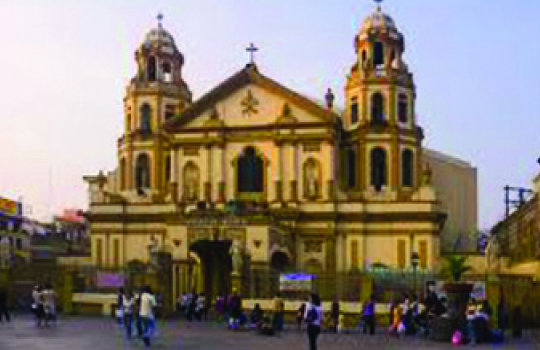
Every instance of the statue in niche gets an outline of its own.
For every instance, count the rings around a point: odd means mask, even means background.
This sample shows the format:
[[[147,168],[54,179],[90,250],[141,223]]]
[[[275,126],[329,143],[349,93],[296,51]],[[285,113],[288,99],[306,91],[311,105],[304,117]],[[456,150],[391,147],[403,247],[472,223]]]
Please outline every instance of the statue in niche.
[[[242,248],[240,243],[238,240],[234,240],[231,247],[229,251],[230,256],[231,254],[233,269],[233,273],[238,274],[240,274],[242,270],[243,265]]]
[[[186,166],[184,173],[185,182],[184,186],[185,190],[186,198],[189,201],[193,201],[197,200],[198,196],[199,184],[199,171],[196,165],[191,163]]]
[[[306,162],[305,169],[305,191],[306,197],[311,198],[316,198],[318,195],[319,186],[318,185],[318,165],[316,161],[311,159]]]

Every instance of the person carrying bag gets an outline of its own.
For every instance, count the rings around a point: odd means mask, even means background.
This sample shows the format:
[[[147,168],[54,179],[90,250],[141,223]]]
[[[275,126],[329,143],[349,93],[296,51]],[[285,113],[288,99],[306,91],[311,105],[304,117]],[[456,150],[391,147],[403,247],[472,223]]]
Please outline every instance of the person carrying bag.
[[[308,324],[307,330],[309,342],[310,350],[317,350],[317,341],[318,337],[321,332],[322,312],[321,302],[320,297],[316,294],[311,294],[311,301],[306,308],[305,322]]]

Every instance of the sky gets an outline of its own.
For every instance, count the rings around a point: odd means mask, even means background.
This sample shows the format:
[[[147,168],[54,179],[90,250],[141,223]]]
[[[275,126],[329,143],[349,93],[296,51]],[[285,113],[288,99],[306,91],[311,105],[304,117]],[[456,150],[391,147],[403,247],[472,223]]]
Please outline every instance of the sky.
[[[23,200],[33,217],[43,220],[68,208],[87,208],[87,188],[81,177],[116,167],[116,140],[122,134],[123,112],[122,101],[126,85],[135,72],[134,51],[149,30],[157,25],[156,16],[161,11],[164,16],[163,25],[174,37],[185,57],[184,76],[196,98],[242,68],[250,58],[244,49],[251,41],[260,48],[255,60],[262,73],[299,92],[322,100],[328,86],[335,91],[338,103],[342,103],[345,78],[355,58],[353,40],[366,16],[375,9],[371,0],[132,0],[128,1],[108,0],[1,0],[0,5],[0,30],[2,41],[0,60],[0,135],[3,150],[0,154],[0,196]],[[385,0],[383,10],[392,16],[406,40],[405,60],[414,74],[417,87],[417,115],[426,135],[425,146],[467,161],[478,168],[479,228],[489,228],[504,216],[503,187],[508,185],[532,187],[532,179],[540,170],[536,160],[540,155],[540,40],[540,0]]]

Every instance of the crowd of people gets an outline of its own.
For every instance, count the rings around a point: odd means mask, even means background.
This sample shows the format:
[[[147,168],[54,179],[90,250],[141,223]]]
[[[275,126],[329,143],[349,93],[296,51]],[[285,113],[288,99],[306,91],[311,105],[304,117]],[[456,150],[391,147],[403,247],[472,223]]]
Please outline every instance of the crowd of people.
[[[153,292],[150,286],[140,288],[136,294],[131,291],[126,291],[122,288],[118,289],[116,308],[116,317],[119,328],[124,328],[128,339],[132,339],[134,325],[136,330],[136,337],[142,340],[145,346],[149,347],[151,343],[151,339],[156,329],[156,322],[155,313],[156,309],[159,305]]]
[[[57,302],[57,294],[51,284],[48,283],[44,285],[46,286],[36,285],[32,293],[32,303],[31,307],[36,319],[36,323],[38,327],[48,327],[55,324],[57,319],[57,312],[56,308]]]
[[[403,294],[398,298],[394,298],[389,305],[388,335],[397,337],[417,335],[428,335],[435,330],[437,322],[453,317],[462,320],[459,327],[454,327],[452,340],[453,344],[472,344],[488,342],[500,342],[509,323],[509,317],[503,296],[496,307],[497,325],[493,321],[494,312],[488,301],[477,302],[474,298],[470,299],[465,308],[459,310],[444,297],[439,298],[435,292],[429,290],[425,298],[419,298],[414,294]],[[201,293],[184,293],[178,298],[177,309],[187,321],[206,321],[211,307],[215,308],[216,321],[227,324],[231,330],[244,329],[254,330],[263,335],[271,336],[283,331],[285,320],[285,303],[281,294],[276,294],[269,310],[263,310],[258,302],[249,311],[243,308],[242,296],[234,289],[232,294],[217,297],[214,305]],[[132,340],[134,333],[148,348],[156,328],[156,312],[159,308],[159,299],[148,286],[135,291],[118,289],[115,314],[118,326],[124,330],[127,338]],[[341,311],[338,297],[334,299],[327,314],[323,312],[320,296],[311,293],[310,298],[301,303],[296,316],[297,330],[306,330],[311,350],[317,349],[317,339],[323,328],[338,333],[345,329],[344,315]],[[57,323],[57,294],[51,284],[35,285],[32,295],[32,309],[38,327],[48,327]],[[375,335],[377,326],[376,309],[377,299],[373,293],[362,305],[360,323],[358,327],[364,334]],[[0,322],[4,319],[9,322],[10,318],[7,308],[7,293],[0,288]]]

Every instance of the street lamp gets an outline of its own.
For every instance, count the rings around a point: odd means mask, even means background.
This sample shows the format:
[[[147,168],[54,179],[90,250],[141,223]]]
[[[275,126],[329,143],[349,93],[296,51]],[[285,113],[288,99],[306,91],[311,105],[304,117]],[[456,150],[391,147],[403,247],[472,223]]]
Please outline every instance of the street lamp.
[[[411,264],[413,268],[413,277],[414,293],[417,294],[417,280],[416,282],[417,276],[417,268],[419,264],[419,256],[417,252],[412,252],[411,255]]]

